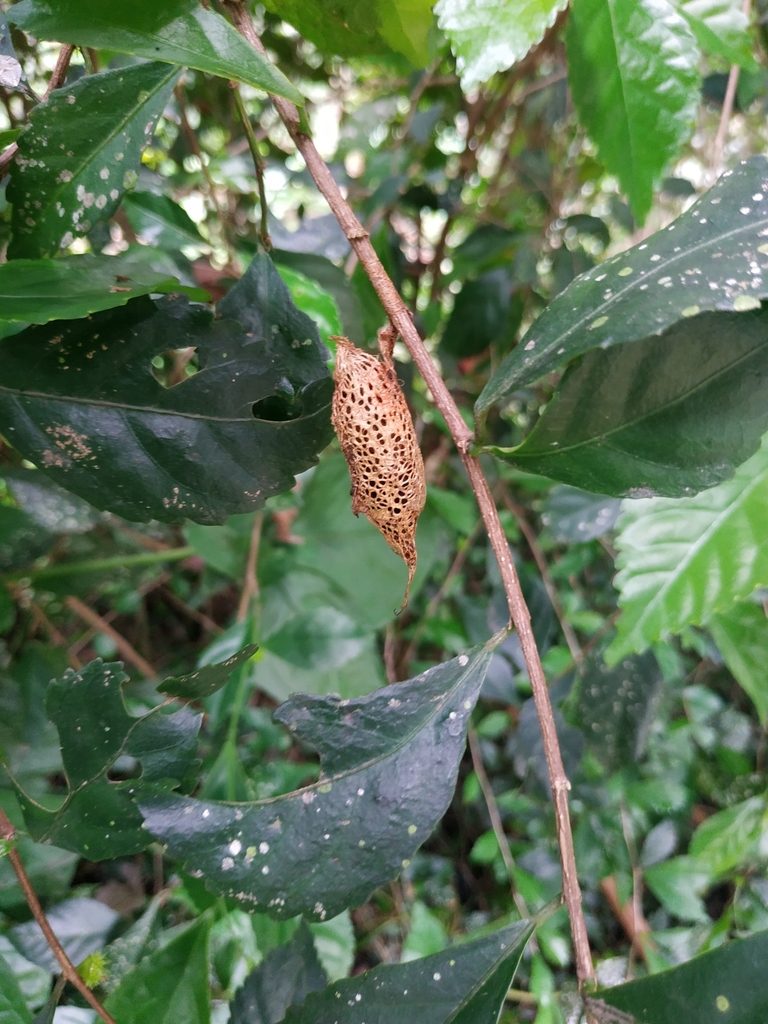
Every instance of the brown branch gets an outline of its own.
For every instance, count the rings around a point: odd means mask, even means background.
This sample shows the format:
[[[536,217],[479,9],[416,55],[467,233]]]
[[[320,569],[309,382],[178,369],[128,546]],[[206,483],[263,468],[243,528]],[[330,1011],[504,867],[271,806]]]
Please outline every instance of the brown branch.
[[[312,141],[304,132],[296,107],[284,98],[273,97],[273,102],[306,164],[318,188],[332,210],[375,289],[391,324],[402,338],[447,424],[459,451],[476,497],[501,574],[512,621],[518,632],[538,713],[554,802],[563,875],[563,888],[570,919],[579,985],[595,980],[577,876],[567,796],[570,786],[564,770],[545,676],[531,626],[530,618],[511,555],[488,484],[478,460],[468,452],[473,436],[419,336],[408,310],[380,261],[367,234],[343,196]],[[224,0],[234,25],[261,54],[265,53],[246,6],[232,0]]]
[[[713,179],[717,179],[721,167],[723,150],[729,122],[732,114],[740,72],[740,66],[735,64],[730,67],[721,116],[713,147],[713,153],[711,175]],[[750,5],[750,0],[743,0],[742,7],[742,12],[748,16]]]
[[[572,658],[576,665],[580,667],[583,662],[583,653],[573,628],[566,618],[558,593],[549,571],[549,567],[538,543],[535,532],[528,522],[522,509],[516,504],[506,487],[502,487],[500,492],[505,505],[515,519],[527,543],[538,569],[551,604],[560,625]]]
[[[32,913],[62,970],[62,975],[75,987],[91,1006],[107,1024],[118,1024],[106,1010],[81,978],[55,934],[38,900],[17,850],[12,848],[7,854],[23,893]],[[16,829],[0,807],[0,838],[11,842],[15,837]]]
[[[212,618],[204,613],[188,604],[167,586],[161,586],[160,591],[161,595],[166,602],[170,604],[180,612],[197,623],[208,632],[217,634],[223,632],[223,628],[216,623]]]
[[[243,588],[236,617],[237,622],[243,622],[247,615],[252,601],[259,597],[259,587],[256,569],[263,519],[262,515],[258,514],[254,520],[250,541]]]
[[[655,949],[655,945],[651,939],[646,937],[650,934],[651,928],[637,904],[634,896],[626,904],[622,905],[619,896],[615,877],[611,875],[604,878],[600,882],[600,888],[614,914],[630,940],[634,950],[647,962],[648,948]]]
[[[514,861],[495,797],[485,770],[477,734],[474,728],[471,724],[468,729],[468,742],[474,769],[485,801],[492,827],[504,861],[515,906],[523,919],[529,918],[529,912],[524,898],[516,889],[514,878]]]
[[[104,618],[94,611],[78,598],[70,595],[65,600],[66,606],[96,630],[106,635],[112,639],[122,657],[131,664],[148,679],[153,679],[157,677],[157,673],[153,666],[131,645],[129,641],[114,629]]]

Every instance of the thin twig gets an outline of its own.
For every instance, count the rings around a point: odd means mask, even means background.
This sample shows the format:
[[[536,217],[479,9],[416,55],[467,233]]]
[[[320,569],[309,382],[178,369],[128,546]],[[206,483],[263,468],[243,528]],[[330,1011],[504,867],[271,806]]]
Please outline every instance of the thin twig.
[[[733,110],[740,72],[740,65],[734,64],[730,68],[720,121],[713,146],[713,151],[711,175],[713,180],[717,179],[721,168],[724,145],[729,123]],[[749,15],[750,0],[743,0],[742,11],[744,15]]]
[[[243,588],[237,612],[236,621],[241,623],[246,618],[252,601],[259,597],[259,587],[256,569],[263,519],[262,515],[258,514],[254,520],[250,541]]]
[[[595,981],[576,868],[567,795],[570,786],[564,769],[545,677],[531,625],[530,616],[490,489],[479,462],[468,450],[473,436],[419,336],[406,306],[386,272],[362,226],[341,193],[334,179],[310,138],[304,134],[296,107],[290,101],[274,96],[273,102],[305,162],[310,173],[354,249],[382,304],[391,324],[402,338],[447,424],[459,451],[476,497],[501,574],[512,621],[518,633],[540,722],[554,804],[563,875],[563,889],[570,920],[579,986]],[[235,26],[263,56],[265,51],[255,29],[246,5],[226,0],[225,5]]]
[[[157,677],[157,673],[153,666],[132,646],[128,640],[119,633],[101,616],[90,608],[77,597],[69,596],[64,600],[67,607],[99,632],[105,634],[113,640],[121,656],[132,665],[148,679],[153,679]]]
[[[109,1014],[81,978],[55,934],[38,900],[17,850],[12,848],[8,854],[9,859],[30,909],[44,936],[61,967],[63,976],[75,987],[91,1006],[107,1024],[117,1024],[113,1017]],[[16,832],[15,827],[0,807],[0,838],[9,841],[14,839]]]
[[[160,590],[161,597],[166,601],[182,613],[197,623],[208,632],[217,634],[223,632],[223,628],[216,623],[212,618],[204,613],[188,604],[167,586],[163,585]]]
[[[430,601],[421,618],[412,638],[400,660],[400,665],[406,669],[415,655],[420,638],[426,628],[426,624],[435,614],[446,594],[449,587],[453,580],[462,570],[472,546],[482,531],[483,521],[479,519],[462,546],[458,551],[440,587]]]
[[[657,948],[650,938],[651,927],[641,912],[636,908],[634,898],[622,905],[618,892],[617,884],[614,876],[610,875],[600,881],[600,888],[614,914],[624,930],[636,952],[647,962],[647,955],[646,942],[651,949]]]
[[[530,915],[524,898],[516,889],[514,877],[514,861],[495,797],[485,770],[476,730],[471,724],[468,729],[468,741],[474,770],[484,797],[492,827],[498,843],[506,868],[513,900],[518,911],[523,919],[527,919]]]
[[[48,99],[53,90],[59,88],[65,80],[67,72],[74,50],[74,46],[65,43],[60,49],[56,64],[43,97],[43,102]],[[0,179],[18,151],[18,143],[13,143],[0,156]]]
[[[142,598],[152,591],[165,585],[171,578],[171,573],[163,572],[158,577],[143,584],[136,590],[136,594]],[[69,646],[68,655],[77,655],[93,638],[101,630],[91,627],[80,637]],[[121,614],[117,609],[112,609],[102,617],[104,622],[110,623]]]
[[[266,249],[271,251],[272,245],[268,228],[268,209],[264,179],[264,162],[258,147],[258,143],[237,82],[229,82],[230,86],[233,91],[238,115],[246,135],[250,152],[254,163],[260,203],[261,223],[259,238]]]
[[[503,500],[507,508],[515,519],[527,543],[539,571],[543,584],[561,628],[573,660],[579,668],[583,662],[583,653],[573,628],[566,617],[546,560],[537,540],[535,532],[528,522],[523,511],[513,499],[506,487],[501,487],[500,492]]]
[[[68,643],[66,639],[56,627],[50,621],[40,606],[34,602],[30,602],[30,608],[33,618],[33,631],[38,626],[42,626],[52,642],[66,651],[68,659],[72,668],[78,670],[82,667],[82,663],[75,653],[68,651]]]

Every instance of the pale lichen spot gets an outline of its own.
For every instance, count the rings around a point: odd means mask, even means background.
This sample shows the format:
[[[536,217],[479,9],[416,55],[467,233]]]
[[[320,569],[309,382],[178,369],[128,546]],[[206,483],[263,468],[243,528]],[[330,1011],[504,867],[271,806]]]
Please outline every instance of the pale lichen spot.
[[[655,254],[650,257],[650,261],[654,262],[658,261],[662,258],[659,254]]]
[[[745,207],[741,207],[739,212],[743,215],[747,215],[751,212],[751,208],[746,206]]]
[[[269,844],[266,842],[261,842],[259,845],[259,854],[266,855],[269,851]]]
[[[106,180],[109,178],[110,172],[108,168],[104,166],[99,173],[99,175],[102,180]]]
[[[253,859],[257,852],[256,846],[248,846],[246,849],[246,859]]]
[[[691,306],[687,307],[682,310],[682,316],[687,317],[691,317],[696,315],[700,312],[700,308],[696,304]]]
[[[262,875],[267,875],[269,872],[269,867],[266,865],[264,865],[261,870]]]
[[[529,351],[533,349],[535,346],[535,341],[531,340],[525,346],[525,351]]]
[[[604,325],[608,320],[608,316],[602,316],[593,321],[589,326],[588,329],[595,329],[600,327]]]
[[[222,861],[221,867],[223,871],[231,870],[234,866],[234,860],[230,857],[225,857]]]
[[[465,667],[468,663],[469,660],[467,654],[461,654],[458,659],[458,663],[461,667]]]
[[[715,1002],[716,1004],[717,1010],[724,1013],[728,1011],[730,1007],[730,1003],[728,999],[725,995],[718,995]]]
[[[409,835],[414,835],[417,831],[417,827],[415,824],[411,824],[410,826],[409,824],[407,831]]]
[[[625,277],[630,275],[633,273],[633,269],[630,267],[623,267],[619,272],[619,276]]]
[[[740,295],[735,300],[733,306],[734,310],[741,312],[760,308],[761,304],[759,299],[757,297],[748,295]]]
[[[441,975],[438,971],[433,974],[433,980],[437,982],[441,980]]]

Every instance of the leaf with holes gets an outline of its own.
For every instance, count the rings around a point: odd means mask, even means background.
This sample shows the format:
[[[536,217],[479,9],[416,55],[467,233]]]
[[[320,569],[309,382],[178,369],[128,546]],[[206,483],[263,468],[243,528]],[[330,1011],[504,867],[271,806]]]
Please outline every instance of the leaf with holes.
[[[498,71],[505,71],[524,57],[554,23],[558,14],[568,5],[566,0],[489,0],[479,3],[474,0],[440,0],[435,6],[439,26],[449,39],[465,91],[487,81]]]
[[[79,671],[69,670],[61,679],[50,682],[46,694],[46,714],[57,726],[68,791],[56,811],[41,806],[17,786],[17,795],[28,831],[37,842],[50,843],[96,861],[141,852],[150,841],[132,797],[146,784],[169,786],[185,782],[196,767],[196,746],[201,717],[184,708],[168,716],[157,709],[138,719],[127,714],[122,695],[122,685],[127,679],[119,663],[105,664],[98,658]],[[140,768],[138,777],[114,782],[109,775],[132,775]]]
[[[354,700],[296,695],[280,707],[274,716],[289,727],[300,741],[318,749],[323,770],[319,781],[303,790],[256,803],[217,803],[162,793],[138,798],[147,829],[212,890],[283,919],[302,913],[315,921],[332,917],[348,906],[363,903],[375,887],[397,877],[430,834],[450,803],[465,742],[466,728],[495,646],[504,637],[500,634],[487,644],[408,681]]]
[[[617,625],[618,635],[606,652],[606,661],[614,664],[629,653],[642,651],[659,638],[682,630],[687,624],[702,625],[717,613],[728,610],[735,601],[747,598],[758,586],[768,586],[768,435],[758,453],[738,469],[731,480],[688,499],[653,498],[627,503],[618,525],[619,572],[614,582],[619,591],[622,612]]]
[[[701,81],[698,65],[700,53],[692,28],[670,0],[636,0],[631,5],[615,0],[575,0],[571,9],[566,35],[569,81],[579,119],[598,148],[598,155],[609,172],[616,175],[638,221],[642,224],[650,208],[654,189],[666,168],[692,133]]]
[[[599,1024],[677,1024],[681,1021],[694,1021],[698,1024],[763,1024],[768,1018],[768,988],[765,983],[765,965],[768,958],[768,931],[763,931],[743,939],[732,940],[677,967],[612,988],[602,990],[585,1001]]]
[[[484,411],[509,392],[530,383],[591,349],[602,349],[659,334],[680,320],[708,310],[743,311],[759,308],[760,299],[768,296],[768,161],[758,156],[725,173],[713,188],[667,228],[637,246],[597,266],[578,278],[548,306],[512,353],[502,363],[477,401],[477,411]]]
[[[143,295],[182,292],[199,301],[207,301],[207,293],[201,290],[180,285],[177,280],[161,270],[155,270],[143,259],[134,258],[132,254],[116,257],[86,254],[36,260],[18,259],[0,265],[0,306],[3,320],[43,324],[55,319],[78,319],[98,311],[124,305],[133,298]]]
[[[126,190],[136,182],[143,149],[150,140],[158,117],[162,114],[180,71],[163,63],[145,63],[83,77],[73,85],[54,91],[46,102],[33,109],[28,124],[19,138],[19,151],[13,166],[8,198],[13,204],[11,259],[51,256],[68,247],[75,237],[88,234],[95,224],[112,216]]]
[[[762,435],[768,430],[768,313],[768,309],[744,313],[707,313],[680,321],[661,336],[587,353],[567,370],[551,402],[524,443],[516,448],[488,448],[493,454],[522,469],[592,491],[620,497],[685,496],[720,483],[759,448]]]
[[[3,373],[0,389],[0,429],[19,451],[62,485],[95,505],[134,520],[220,522],[229,515],[259,509],[268,496],[292,488],[295,474],[308,468],[331,439],[330,408],[332,384],[314,323],[297,310],[268,255],[261,253],[220,304],[216,313],[181,298],[135,299],[120,310],[97,313],[86,320],[54,322],[43,327],[33,327],[0,341]],[[167,351],[197,349],[200,371],[167,389],[152,374],[152,359]]]
[[[86,6],[79,0],[23,0],[9,11],[9,20],[18,27],[38,38],[104,49],[183,66],[248,84],[287,98],[298,104],[304,102],[301,94],[269,60],[255,51],[224,18],[193,0],[132,0],[128,3],[115,3],[111,0],[91,0]]]
[[[535,923],[524,920],[430,956],[397,965],[383,965],[350,979],[342,980],[320,992],[310,994],[303,1004],[291,1006],[284,1018],[284,1024],[361,1024],[417,1019],[419,1024],[497,1024],[506,996]]]

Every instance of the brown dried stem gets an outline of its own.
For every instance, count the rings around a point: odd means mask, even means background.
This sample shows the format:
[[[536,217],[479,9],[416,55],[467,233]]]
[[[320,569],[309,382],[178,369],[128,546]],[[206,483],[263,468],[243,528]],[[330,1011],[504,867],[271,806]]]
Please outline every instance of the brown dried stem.
[[[525,900],[515,887],[514,876],[514,861],[495,797],[485,770],[477,734],[474,728],[471,724],[468,729],[468,742],[474,770],[484,797],[492,827],[504,861],[515,906],[523,919],[529,918],[529,913]]]
[[[245,620],[253,600],[257,599],[259,595],[259,587],[256,569],[263,521],[263,516],[260,514],[255,517],[251,535],[243,588],[237,612],[236,621],[241,622]]]
[[[500,571],[513,624],[517,630],[526,663],[541,727],[554,803],[563,875],[563,889],[570,919],[579,985],[595,980],[577,875],[567,796],[570,785],[565,774],[545,676],[531,626],[530,616],[493,498],[478,459],[468,453],[473,436],[419,336],[408,310],[380,261],[367,234],[343,196],[311,139],[304,133],[297,109],[290,101],[274,96],[273,102],[318,188],[328,203],[374,287],[391,324],[402,338],[445,420],[460,453],[477,500]],[[265,52],[245,4],[225,0],[225,6],[238,30],[264,56]]]
[[[713,155],[711,172],[713,180],[717,178],[720,172],[724,145],[729,123],[733,110],[741,67],[733,64],[730,69],[720,120],[713,147]],[[742,7],[742,12],[748,16],[750,5],[750,0],[743,0]]]
[[[117,1024],[113,1017],[109,1014],[85,983],[70,960],[55,934],[38,900],[17,850],[12,848],[7,854],[23,893],[32,913],[61,968],[63,977],[73,985],[107,1024]],[[10,842],[14,840],[16,833],[15,827],[0,807],[0,838]]]
[[[132,665],[148,679],[156,679],[157,673],[153,666],[132,646],[128,640],[119,633],[101,616],[90,608],[77,597],[70,596],[64,601],[67,607],[91,626],[97,631],[110,637],[115,644],[121,656]]]

